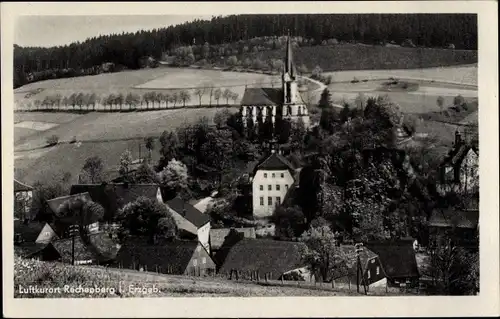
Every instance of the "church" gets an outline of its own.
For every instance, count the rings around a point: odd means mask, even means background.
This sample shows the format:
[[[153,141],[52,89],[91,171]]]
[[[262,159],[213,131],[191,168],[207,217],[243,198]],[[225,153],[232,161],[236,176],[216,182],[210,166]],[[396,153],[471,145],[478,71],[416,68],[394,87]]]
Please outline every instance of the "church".
[[[303,122],[307,129],[310,125],[310,120],[306,104],[301,95],[298,88],[297,77],[298,77],[295,65],[293,61],[292,48],[290,37],[287,38],[286,51],[282,73],[282,88],[258,87],[246,88],[241,103],[241,110],[242,122],[245,129],[251,126],[257,130],[259,123],[263,123],[270,119],[274,129],[276,121],[276,118],[288,120],[292,123]]]

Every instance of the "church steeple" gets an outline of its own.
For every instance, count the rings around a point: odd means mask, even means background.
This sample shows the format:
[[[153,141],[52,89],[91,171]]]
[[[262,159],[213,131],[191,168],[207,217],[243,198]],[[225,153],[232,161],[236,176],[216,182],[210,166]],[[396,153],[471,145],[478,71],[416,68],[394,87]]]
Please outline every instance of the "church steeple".
[[[291,43],[290,34],[288,34],[287,42],[286,47],[286,51],[284,67],[284,74],[289,74],[289,76],[293,79],[295,79],[296,72],[294,63],[293,62],[292,44]]]

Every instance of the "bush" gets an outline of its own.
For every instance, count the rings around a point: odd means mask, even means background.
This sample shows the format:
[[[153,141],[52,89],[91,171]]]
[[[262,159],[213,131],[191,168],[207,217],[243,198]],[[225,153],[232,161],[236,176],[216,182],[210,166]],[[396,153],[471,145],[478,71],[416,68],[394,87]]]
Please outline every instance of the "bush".
[[[360,82],[355,76],[351,82],[352,83],[356,83]]]
[[[59,141],[59,137],[57,135],[53,135],[49,137],[46,140],[48,146],[53,146],[57,144],[58,144]]]

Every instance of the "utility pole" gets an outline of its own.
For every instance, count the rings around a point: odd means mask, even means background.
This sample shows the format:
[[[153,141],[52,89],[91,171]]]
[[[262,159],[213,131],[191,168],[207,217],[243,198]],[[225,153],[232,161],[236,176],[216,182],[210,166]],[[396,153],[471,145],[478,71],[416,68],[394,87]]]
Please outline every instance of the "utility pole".
[[[78,233],[78,225],[71,225],[69,229],[70,232],[70,236],[72,237],[72,265],[76,264],[75,263],[75,237]]]
[[[361,271],[361,276],[363,276],[361,264],[360,259],[360,253],[363,249],[363,244],[361,243],[357,243],[356,245],[355,243],[355,247],[357,262],[357,276],[356,280],[357,286],[357,291],[359,294],[359,281],[360,273]],[[365,277],[362,278],[364,291],[365,295],[367,294],[366,285],[364,278]]]

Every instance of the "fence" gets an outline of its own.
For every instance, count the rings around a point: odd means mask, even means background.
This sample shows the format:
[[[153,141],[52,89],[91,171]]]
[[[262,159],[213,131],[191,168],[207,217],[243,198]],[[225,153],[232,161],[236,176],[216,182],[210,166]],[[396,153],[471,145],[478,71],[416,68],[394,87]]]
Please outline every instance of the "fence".
[[[170,265],[165,266],[161,266],[157,265],[151,266],[143,265],[134,261],[126,266],[121,263],[113,264],[112,267],[116,269],[120,269],[133,270],[143,272],[147,272],[159,274],[178,275],[182,275],[196,277],[215,277],[216,273],[214,268],[191,267],[184,269]]]

